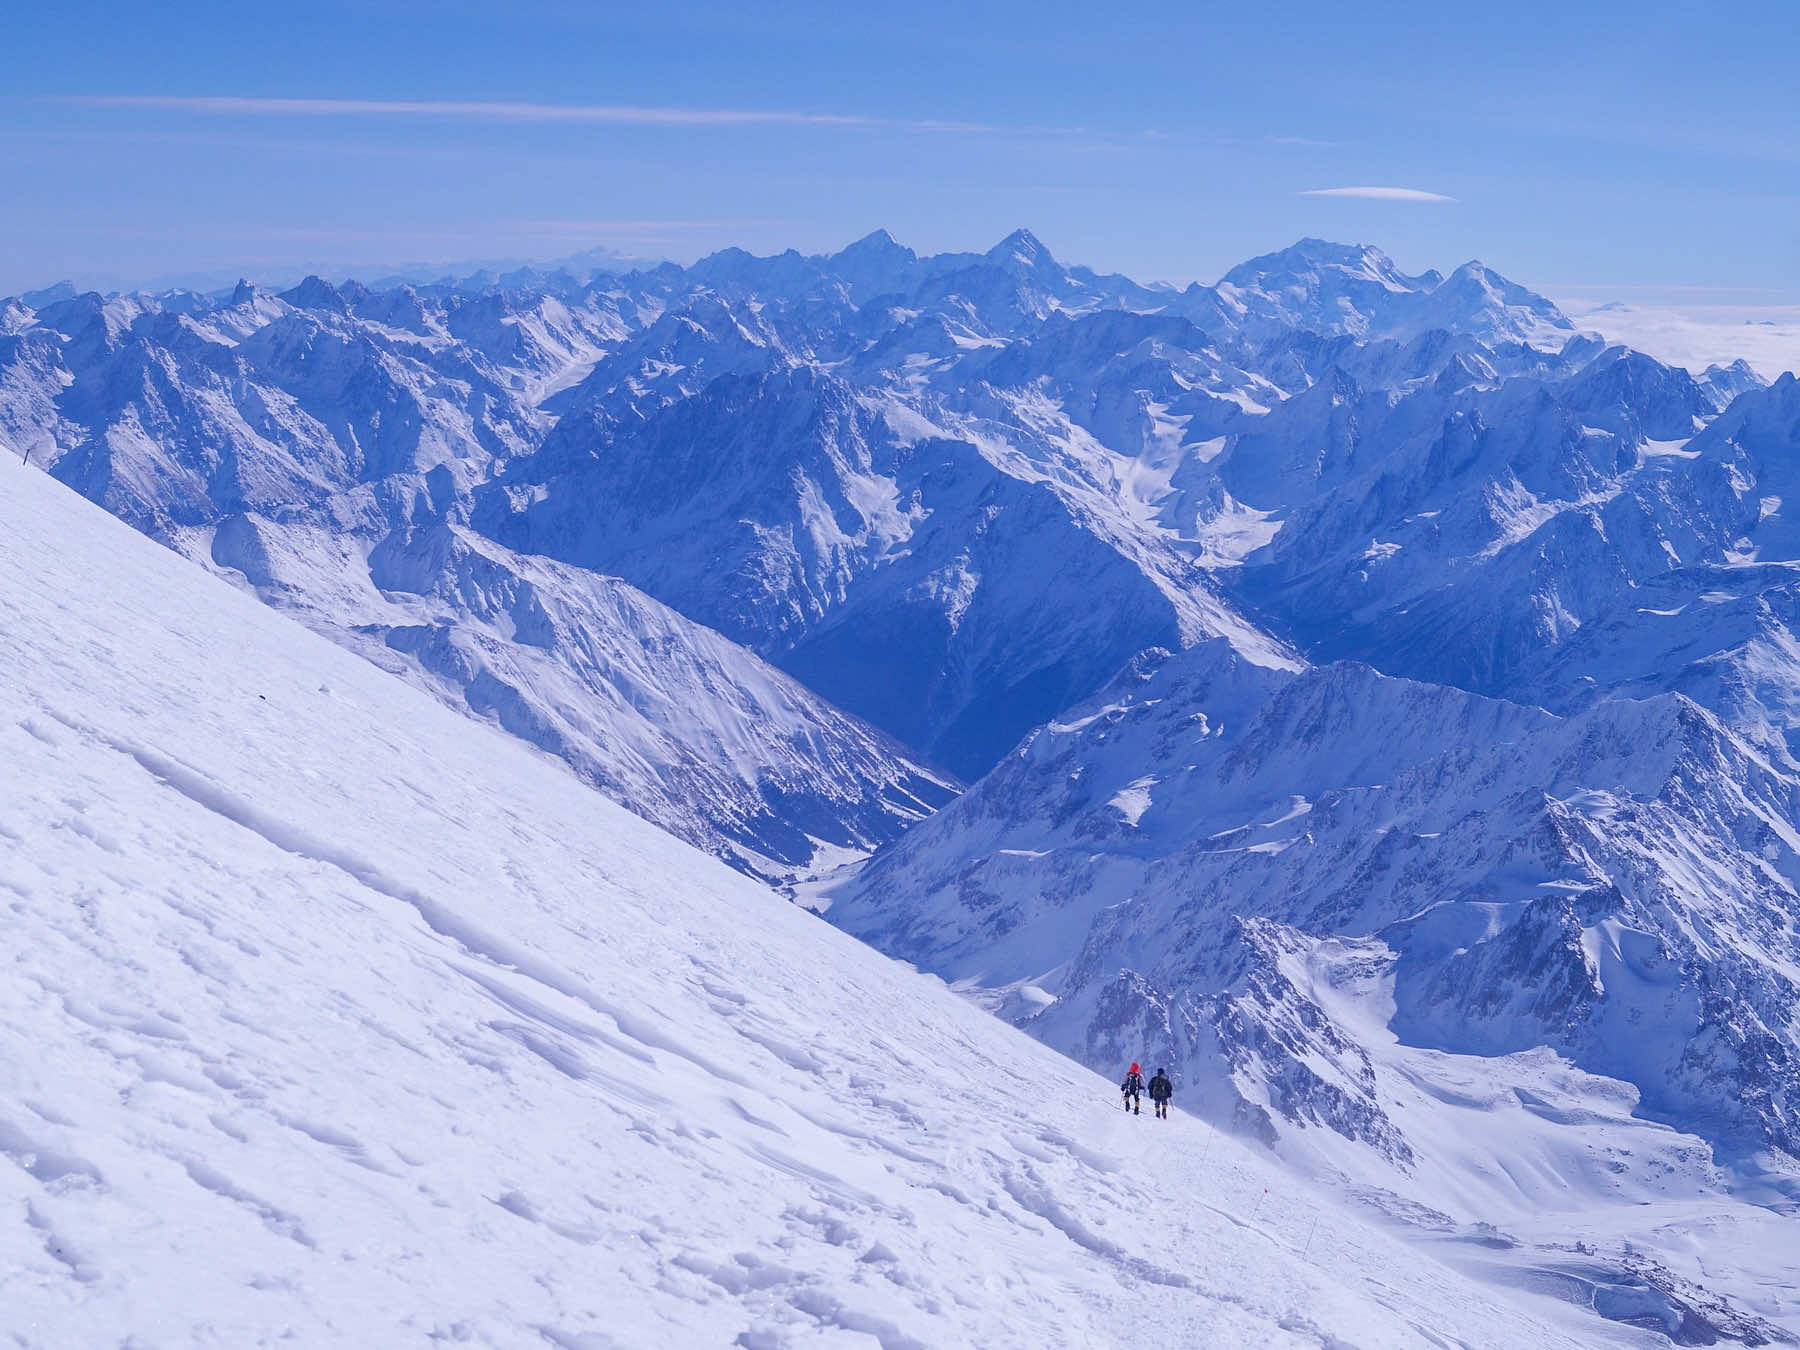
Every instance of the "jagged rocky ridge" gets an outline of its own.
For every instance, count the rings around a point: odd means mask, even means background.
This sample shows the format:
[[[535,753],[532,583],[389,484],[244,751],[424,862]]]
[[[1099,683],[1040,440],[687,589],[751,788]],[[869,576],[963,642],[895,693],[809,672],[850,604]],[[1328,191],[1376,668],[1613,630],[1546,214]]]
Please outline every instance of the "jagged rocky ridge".
[[[1356,1036],[1283,972],[1284,957],[1330,945],[1384,971],[1390,1029],[1404,1044],[1485,1057],[1552,1047],[1584,1070],[1635,1085],[1641,1115],[1702,1132],[1735,1154],[1796,1147],[1800,1082],[1792,1017],[1800,989],[1791,886],[1800,873],[1799,772],[1682,694],[1600,701],[1567,717],[1339,662],[1294,673],[1254,668],[1218,643],[1147,656],[1078,714],[1043,729],[961,800],[870,863],[831,912],[842,924],[926,968],[1011,994],[1007,1010],[1051,1041],[1098,1065],[1138,1052],[1177,1063],[1239,1122],[1272,1137],[1279,1121],[1328,1125],[1408,1162],[1415,1146],[1393,1122]]]

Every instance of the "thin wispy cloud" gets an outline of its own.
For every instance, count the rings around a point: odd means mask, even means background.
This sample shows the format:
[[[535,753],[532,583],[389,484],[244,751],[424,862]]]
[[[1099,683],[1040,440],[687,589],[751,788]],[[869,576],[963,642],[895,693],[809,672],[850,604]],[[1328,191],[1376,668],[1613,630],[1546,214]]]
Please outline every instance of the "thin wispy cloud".
[[[1342,142],[1272,134],[1259,138],[1203,132],[1151,129],[1135,132],[1066,125],[1007,125],[969,120],[889,117],[869,114],[762,108],[730,108],[620,104],[562,104],[510,101],[372,99],[214,95],[64,95],[46,97],[41,101],[71,107],[162,112],[216,118],[270,118],[320,122],[336,119],[455,120],[506,125],[584,125],[656,128],[786,127],[1057,138],[1072,143],[1087,139],[1101,145],[1146,142],[1174,147],[1218,147],[1267,145],[1314,148],[1341,147]]]
[[[476,120],[505,123],[547,123],[682,127],[781,125],[788,126],[897,129],[937,132],[994,132],[1006,129],[981,123],[951,120],[882,118],[877,116],[774,109],[667,107],[603,104],[551,104],[520,102],[239,97],[231,96],[90,95],[57,97],[54,102],[84,106],[143,109],[220,116],[266,116],[307,118],[372,117]]]
[[[1451,196],[1417,189],[1386,186],[1347,186],[1302,191],[1299,195],[1317,197],[1329,197],[1431,203],[1449,203],[1458,200]]]
[[[547,240],[620,243],[671,242],[680,237],[754,227],[783,226],[794,222],[778,219],[593,219],[585,220],[494,220],[453,227],[316,228],[300,225],[191,228],[150,224],[121,225],[118,221],[65,221],[59,226],[66,231],[136,239],[201,239],[220,242],[327,244],[472,245],[504,240],[522,241]]]

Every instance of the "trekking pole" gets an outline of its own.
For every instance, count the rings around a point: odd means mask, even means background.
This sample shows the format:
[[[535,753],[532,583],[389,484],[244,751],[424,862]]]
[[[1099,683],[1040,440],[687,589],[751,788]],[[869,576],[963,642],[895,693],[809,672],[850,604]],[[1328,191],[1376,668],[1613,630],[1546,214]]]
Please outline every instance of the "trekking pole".
[[[1268,1188],[1264,1187],[1256,1202],[1249,1217],[1250,1221],[1254,1221],[1259,1210],[1261,1204],[1268,1194]]]
[[[1302,1254],[1303,1260],[1308,1257],[1310,1250],[1310,1245],[1316,1232],[1319,1221],[1319,1216],[1315,1214],[1315,1218],[1309,1232]]]

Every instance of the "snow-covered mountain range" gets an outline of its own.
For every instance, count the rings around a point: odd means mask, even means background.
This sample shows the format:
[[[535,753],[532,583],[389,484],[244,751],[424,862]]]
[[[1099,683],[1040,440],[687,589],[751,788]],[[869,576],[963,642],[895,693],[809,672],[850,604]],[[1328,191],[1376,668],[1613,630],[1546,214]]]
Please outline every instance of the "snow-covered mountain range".
[[[557,756],[621,803],[750,872],[796,884],[841,927],[948,980],[1055,1047],[1107,1072],[1144,1055],[1168,1063],[1211,1120],[1254,1136],[1391,1213],[1512,1226],[1585,1206],[1584,1245],[1634,1243],[1676,1269],[1701,1227],[1728,1245],[1743,1306],[1792,1327],[1794,1298],[1756,1264],[1764,1219],[1800,1202],[1800,530],[1800,381],[1765,382],[1742,363],[1691,374],[1581,332],[1551,304],[1479,263],[1409,275],[1378,250],[1307,240],[1184,290],[1066,266],[1023,230],[985,252],[921,257],[880,231],[831,256],[716,254],[691,266],[371,290],[312,279],[280,295],[34,296],[0,303],[0,434],[85,496],[344,645]]]
[[[425,295],[405,287],[381,294],[311,280],[278,297],[242,285],[231,297],[67,297],[32,311],[13,301],[0,318],[0,431],[72,486],[158,539],[232,577],[344,643],[558,756],[641,814],[748,869],[771,874],[876,846],[947,799],[955,781],[910,760],[898,746],[746,652],[620,580],[518,555],[465,527],[474,491],[502,464],[535,448],[555,419],[538,405],[628,332],[629,299],[608,293]]]

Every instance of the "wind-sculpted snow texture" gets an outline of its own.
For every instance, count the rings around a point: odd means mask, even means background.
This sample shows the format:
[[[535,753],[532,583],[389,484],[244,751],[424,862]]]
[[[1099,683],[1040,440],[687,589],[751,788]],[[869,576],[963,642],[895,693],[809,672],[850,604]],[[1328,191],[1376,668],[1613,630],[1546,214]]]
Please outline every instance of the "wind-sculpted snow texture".
[[[1145,1327],[1180,1346],[1554,1347],[1592,1344],[1592,1317],[1528,1289],[1484,1287],[1455,1268],[1489,1249],[1483,1233],[1450,1231],[1416,1248],[1194,1117],[1124,1119],[1105,1081],[589,791],[557,764],[463,718],[141,538],[36,470],[0,474],[0,914],[9,974],[0,984],[0,1333],[28,1350],[107,1345],[513,1347],[1105,1345]],[[1557,1276],[1652,1306],[1661,1295],[1638,1273],[1581,1258]]]

